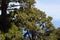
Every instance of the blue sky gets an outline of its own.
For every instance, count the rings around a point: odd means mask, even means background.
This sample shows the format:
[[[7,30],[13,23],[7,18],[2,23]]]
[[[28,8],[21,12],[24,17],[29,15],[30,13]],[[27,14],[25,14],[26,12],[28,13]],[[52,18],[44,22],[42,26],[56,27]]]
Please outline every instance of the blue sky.
[[[59,15],[60,11],[60,0],[36,0],[36,4],[35,4],[37,8],[43,11],[48,15],[46,16],[50,16],[53,17],[52,23],[54,24],[56,28],[60,27],[60,20],[59,22],[60,18],[60,13]]]

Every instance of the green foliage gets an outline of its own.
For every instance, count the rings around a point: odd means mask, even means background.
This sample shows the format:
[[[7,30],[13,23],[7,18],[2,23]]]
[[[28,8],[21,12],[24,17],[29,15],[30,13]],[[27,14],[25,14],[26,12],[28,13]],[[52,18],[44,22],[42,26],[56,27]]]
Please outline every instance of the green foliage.
[[[33,8],[32,5],[34,5],[35,1],[36,0],[19,0],[20,3],[25,3],[24,9],[22,10],[16,10],[13,12],[9,12],[11,13],[7,15],[9,16],[7,20],[9,20],[9,21],[11,25],[9,29],[8,28],[8,32],[4,33],[5,32],[0,31],[0,38],[2,38],[2,40],[23,40],[21,39],[26,40],[24,39],[29,40],[58,40],[60,37],[60,30],[59,32],[60,29],[57,29],[57,31],[54,27],[54,26],[51,21],[52,21],[52,17],[48,16],[47,18],[45,12],[42,11],[37,9],[38,8]],[[25,29],[27,32],[24,34],[25,36],[22,35],[22,30],[23,32],[22,28],[26,28]],[[26,34],[28,34],[28,37],[26,37]],[[17,15],[16,16],[16,17],[13,16]],[[30,35],[29,34],[31,34],[31,38]],[[15,18],[14,20],[12,19]],[[14,1],[16,0],[12,0]],[[40,25],[37,25],[38,24]],[[46,30],[47,29],[49,30]]]
[[[40,34],[41,37],[43,34],[45,37],[44,33],[45,35],[45,29],[48,28],[51,30],[48,32],[46,32],[46,35],[52,33],[53,30],[55,29],[54,26],[51,21],[52,19],[52,17],[48,16],[47,18],[45,12],[41,11],[37,10],[39,9],[34,8],[30,8],[28,11],[30,12],[25,12],[26,10],[22,12],[21,10],[19,13],[19,10],[17,16],[17,20],[14,21],[14,22],[19,24],[20,22],[20,26],[22,26],[23,28],[23,25],[26,30],[29,30],[34,31],[32,33],[34,32],[35,34],[35,31],[39,33],[37,34]],[[40,26],[37,26],[36,23],[37,21],[40,25]],[[42,26],[42,31],[40,27],[41,26]],[[44,24],[45,24],[45,25],[44,26]],[[32,34],[32,35],[33,35],[34,34]],[[41,35],[41,34],[42,34],[42,35]]]
[[[19,0],[19,2],[24,2],[28,3],[29,1],[30,4],[34,4],[35,2],[35,0]]]
[[[9,29],[8,33],[3,34],[5,33],[0,33],[0,38],[1,36],[2,40],[14,40],[12,39],[17,40],[22,39],[22,31],[21,27],[17,27],[14,23],[12,23],[12,27]]]
[[[5,39],[4,34],[0,33],[0,39],[4,40]]]
[[[57,40],[60,40],[60,28],[57,28],[55,31],[55,35],[57,36]]]
[[[10,28],[8,33],[5,34],[5,36],[11,39],[12,40],[14,40],[12,39],[18,40],[22,38],[22,29],[21,28],[16,26],[16,24],[15,26],[13,22],[12,24],[12,27]]]

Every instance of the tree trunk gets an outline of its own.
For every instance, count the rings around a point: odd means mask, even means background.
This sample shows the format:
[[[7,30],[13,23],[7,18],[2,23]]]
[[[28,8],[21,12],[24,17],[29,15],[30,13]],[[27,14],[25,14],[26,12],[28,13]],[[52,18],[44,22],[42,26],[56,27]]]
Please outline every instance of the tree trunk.
[[[7,11],[6,13],[7,7],[6,0],[0,0],[2,1],[1,6],[1,10],[2,12],[0,18],[0,30],[4,32],[7,32],[8,27],[8,23],[9,19],[8,21]]]
[[[2,16],[5,16],[6,17],[7,12],[6,14],[7,5],[6,0],[2,0],[1,6],[2,10],[1,8],[2,12]]]
[[[32,40],[36,40],[35,39],[34,36],[35,38],[35,33],[36,32],[32,31]]]

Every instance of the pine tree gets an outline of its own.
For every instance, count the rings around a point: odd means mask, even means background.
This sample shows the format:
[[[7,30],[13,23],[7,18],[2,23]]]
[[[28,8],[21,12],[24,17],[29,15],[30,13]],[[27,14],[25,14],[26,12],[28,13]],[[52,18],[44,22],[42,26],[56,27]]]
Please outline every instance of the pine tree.
[[[3,38],[3,40],[25,40],[26,39],[26,40],[29,39],[29,40],[44,40],[45,39],[46,40],[46,38],[45,37],[50,36],[51,33],[52,33],[53,30],[55,29],[54,26],[51,21],[52,21],[52,17],[49,16],[47,18],[45,12],[42,11],[34,7],[35,0],[18,0],[20,4],[23,4],[23,5],[19,5],[21,6],[19,10],[15,10],[15,11],[11,12],[8,14],[6,12],[8,6],[7,6],[8,4],[6,4],[7,0],[4,0],[2,1],[2,4],[1,4],[2,6],[1,7],[2,7],[2,13],[0,17],[1,21],[0,21],[1,23],[0,24],[1,33],[0,34],[3,34],[1,36]],[[27,31],[24,35],[22,35],[22,28],[23,28]],[[27,39],[26,39],[26,36],[28,35]],[[14,2],[15,0],[13,0]],[[15,18],[14,16],[16,16]],[[9,2],[9,1],[8,1]],[[25,38],[25,39],[24,38]]]

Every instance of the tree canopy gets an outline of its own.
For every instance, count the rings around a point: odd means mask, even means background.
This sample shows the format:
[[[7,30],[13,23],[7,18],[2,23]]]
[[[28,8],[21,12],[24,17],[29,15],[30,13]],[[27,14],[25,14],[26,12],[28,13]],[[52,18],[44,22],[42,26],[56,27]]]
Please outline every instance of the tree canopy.
[[[3,40],[59,40],[60,39],[59,36],[60,38],[59,33],[59,29],[55,29],[55,28],[51,21],[52,21],[52,17],[50,16],[47,17],[45,13],[45,12],[42,11],[34,7],[35,0],[3,0],[1,3],[1,8],[2,12],[0,16],[0,39]],[[9,10],[13,10],[15,11],[10,11],[8,15],[7,12],[6,12],[8,7],[10,6],[8,6],[9,2],[13,2],[11,1],[16,2],[17,1],[22,5],[17,5],[21,7],[19,9],[15,8],[16,9],[11,9]],[[23,30],[26,31],[24,34]],[[12,7],[15,5],[11,6]],[[17,6],[16,4],[15,6]],[[4,1],[5,1],[5,2],[4,3]],[[7,3],[7,4],[6,5],[6,3]]]

